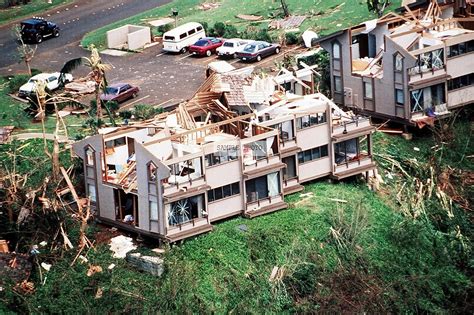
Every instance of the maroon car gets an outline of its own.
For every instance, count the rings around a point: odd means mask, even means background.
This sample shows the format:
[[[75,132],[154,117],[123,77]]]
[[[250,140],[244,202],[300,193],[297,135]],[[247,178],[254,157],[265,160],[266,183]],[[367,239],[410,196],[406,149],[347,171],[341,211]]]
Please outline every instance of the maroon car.
[[[212,37],[204,37],[189,47],[189,52],[194,55],[209,56],[216,52],[216,49],[221,46],[222,46],[223,42],[223,40]]]
[[[100,95],[100,99],[105,102],[110,101],[115,101],[119,103],[127,100],[130,98],[135,98],[139,92],[139,88],[126,83],[117,83],[119,84],[114,84],[107,86],[104,93]]]
[[[263,41],[255,41],[248,44],[239,52],[237,52],[237,56],[240,60],[245,61],[260,61],[264,58],[273,54],[278,54],[282,47],[278,44],[273,44]]]

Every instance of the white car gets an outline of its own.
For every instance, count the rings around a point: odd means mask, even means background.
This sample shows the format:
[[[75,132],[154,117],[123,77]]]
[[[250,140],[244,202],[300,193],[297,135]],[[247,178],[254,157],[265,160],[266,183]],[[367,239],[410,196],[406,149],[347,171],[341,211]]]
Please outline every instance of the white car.
[[[58,80],[60,75],[59,71],[54,73],[42,73],[34,76],[30,78],[28,82],[21,86],[18,93],[20,97],[28,97],[34,95],[36,91],[36,82],[43,81],[47,89],[51,91],[56,90],[59,86],[59,82]],[[74,79],[71,74],[65,74],[65,83],[70,82]]]
[[[236,58],[236,54],[244,48],[247,43],[248,45],[249,41],[248,40],[244,40],[237,38],[232,38],[234,39],[229,39],[224,42],[222,46],[218,47],[216,51],[219,57],[229,57]]]

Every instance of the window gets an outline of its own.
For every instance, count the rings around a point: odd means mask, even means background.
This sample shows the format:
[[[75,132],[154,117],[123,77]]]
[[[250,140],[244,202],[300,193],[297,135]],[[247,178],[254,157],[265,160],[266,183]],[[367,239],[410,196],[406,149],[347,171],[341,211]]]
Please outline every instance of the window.
[[[361,140],[361,136],[356,138],[351,139],[335,144],[334,147],[334,160],[337,165],[353,162],[354,161],[358,161],[368,156],[368,152],[364,149],[368,148],[368,138],[366,137]]]
[[[191,35],[195,33],[196,31],[197,30],[193,29],[189,31],[188,34],[189,35]]]
[[[148,181],[153,182],[157,181],[156,180],[156,172],[157,168],[155,164],[151,162],[148,165]]]
[[[206,164],[207,167],[216,165],[231,161],[233,161],[237,160],[238,154],[238,146],[236,145],[217,145],[217,147],[218,151],[213,153],[208,154],[205,156]]]
[[[335,76],[333,77],[334,81],[334,92],[342,93],[342,84],[341,77],[339,76]]]
[[[93,166],[94,164],[94,153],[93,149],[89,148],[87,148],[85,152],[86,152],[86,165]]]
[[[308,162],[328,156],[328,145],[323,145],[325,146],[322,146],[306,150],[298,153],[298,161],[300,164]]]
[[[373,99],[373,95],[372,82],[363,82],[364,86],[364,98],[371,99]]]
[[[184,39],[187,35],[188,34],[184,33],[179,36],[181,38],[179,39]]]
[[[447,57],[453,57],[464,54],[474,51],[474,40],[470,40],[472,41],[457,44],[455,45],[449,46],[447,49]]]
[[[168,214],[168,223],[170,226],[177,225],[189,222],[193,219],[203,217],[205,213],[204,208],[204,195],[203,194],[191,197],[190,197],[171,203],[169,207]]]
[[[411,91],[410,98],[410,104],[412,113],[416,112],[431,111],[434,106],[440,105],[446,103],[445,96],[445,83],[438,84],[428,87],[421,89]]]
[[[211,202],[219,200],[228,197],[240,194],[240,186],[239,182],[236,182],[231,184],[212,189],[208,191],[208,202]]]
[[[164,40],[167,41],[174,41],[175,39],[175,37],[173,36],[164,36]]]
[[[155,201],[149,201],[149,202],[150,220],[157,221],[158,221],[158,203]]]
[[[88,197],[90,200],[90,202],[96,202],[96,190],[95,185],[91,184],[89,184],[87,185],[88,191]]]
[[[245,182],[247,203],[254,202],[262,199],[276,196],[281,193],[280,181],[280,177],[279,172],[275,172],[253,179],[249,180]]]
[[[462,88],[474,85],[474,73],[472,73],[466,75],[448,80],[448,91]]]
[[[204,30],[203,29],[203,27],[201,26],[199,26],[195,29],[198,31]]]
[[[336,42],[334,42],[333,45],[333,59],[340,59],[340,44]]]
[[[404,105],[404,91],[401,89],[395,89],[395,100],[397,105]]]
[[[112,140],[110,140],[105,142],[105,147],[109,149],[112,148],[120,146],[127,144],[126,143],[125,137],[124,137]]]
[[[293,120],[288,120],[290,121],[285,121],[281,123],[272,126],[270,127],[279,130],[280,140],[282,142],[283,142],[294,139],[293,124]]]
[[[170,176],[168,179],[168,183],[177,185],[183,183],[190,182],[193,180],[199,179],[203,176],[202,167],[202,161],[200,157],[191,159],[168,165],[170,169]]]
[[[316,125],[326,123],[327,121],[326,113],[324,112],[322,113],[317,113],[303,116],[296,119],[297,125],[297,129],[302,129]]]
[[[444,68],[444,49],[437,49],[437,50],[426,52],[421,54],[417,56],[416,65],[410,69],[410,74],[424,73],[424,72],[436,70]]]
[[[403,56],[399,54],[396,54],[394,60],[394,70],[398,72],[401,72],[403,69]]]
[[[297,177],[296,165],[296,161],[295,156],[290,156],[285,158],[284,159],[283,157],[282,162],[286,164],[286,165],[285,169],[284,167],[282,172],[283,174],[283,179],[286,180],[292,179]]]

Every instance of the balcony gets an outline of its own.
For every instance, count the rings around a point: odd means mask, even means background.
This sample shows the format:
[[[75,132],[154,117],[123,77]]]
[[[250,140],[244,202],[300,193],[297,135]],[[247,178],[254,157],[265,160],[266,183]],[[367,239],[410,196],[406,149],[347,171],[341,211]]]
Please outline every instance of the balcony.
[[[247,202],[245,211],[244,216],[250,218],[269,213],[279,210],[287,208],[287,203],[283,199],[283,194],[280,193],[274,196],[270,196],[260,199],[255,200],[253,201]]]
[[[202,218],[195,218],[185,223],[181,223],[176,225],[170,226],[167,229],[166,235],[166,239],[171,242],[175,242],[185,238],[191,237],[197,235],[208,232],[212,230],[212,226],[209,222],[207,216]]]
[[[372,156],[364,154],[359,154],[359,155],[343,163],[333,165],[333,173],[332,177],[338,180],[355,175],[368,171],[375,169],[376,165],[373,161]]]
[[[332,139],[342,141],[342,138],[352,138],[358,136],[359,134],[363,134],[370,133],[375,128],[371,125],[369,117],[356,116],[352,119],[333,120],[332,131]]]

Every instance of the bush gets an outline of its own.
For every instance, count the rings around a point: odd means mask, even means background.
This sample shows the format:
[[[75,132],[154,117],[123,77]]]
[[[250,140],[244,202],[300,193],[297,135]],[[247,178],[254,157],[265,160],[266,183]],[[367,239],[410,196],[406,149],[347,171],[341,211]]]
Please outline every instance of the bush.
[[[216,22],[214,25],[214,36],[219,37],[223,37],[226,31],[226,25],[224,23],[220,22]]]
[[[144,120],[153,118],[156,115],[164,111],[163,110],[162,108],[156,108],[151,105],[143,104],[139,104],[137,105],[136,105],[133,111],[133,114],[137,120]]]
[[[133,113],[131,113],[133,112],[129,110],[125,110],[119,113],[119,114],[121,118],[125,119],[129,119],[131,118]]]
[[[290,33],[285,33],[285,41],[286,45],[294,45],[300,43],[300,40],[301,38],[299,33],[289,32]]]
[[[9,77],[8,88],[9,93],[16,93],[22,85],[26,83],[29,80],[30,76],[26,74],[20,74],[22,75],[17,75],[10,78]]]
[[[166,25],[162,25],[157,28],[157,31],[158,35],[162,35],[166,32],[172,29],[172,24],[164,24]]]

